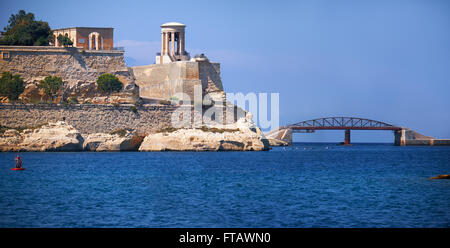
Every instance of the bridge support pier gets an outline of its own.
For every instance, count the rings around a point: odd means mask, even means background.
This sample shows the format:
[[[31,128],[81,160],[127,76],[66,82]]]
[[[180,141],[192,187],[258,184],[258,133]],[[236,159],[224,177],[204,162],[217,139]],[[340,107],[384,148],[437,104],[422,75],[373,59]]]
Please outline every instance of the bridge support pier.
[[[406,130],[404,129],[400,129],[402,130],[398,130],[394,131],[394,145],[397,146],[405,146],[406,144],[406,134],[405,136]]]
[[[265,133],[265,136],[270,139],[278,140],[283,141],[288,143],[288,145],[292,145],[292,136],[293,130],[289,128],[282,128],[280,129],[271,131],[267,133]]]
[[[346,129],[345,132],[345,140],[344,145],[350,145],[351,141],[350,136],[350,129]]]

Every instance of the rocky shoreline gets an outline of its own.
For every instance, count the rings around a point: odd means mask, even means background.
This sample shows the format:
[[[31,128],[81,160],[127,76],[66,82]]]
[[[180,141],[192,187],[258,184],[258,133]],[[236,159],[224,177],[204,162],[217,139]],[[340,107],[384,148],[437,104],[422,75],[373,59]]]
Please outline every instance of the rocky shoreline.
[[[233,124],[221,127],[210,127],[202,126],[201,128],[189,129],[170,129],[163,131],[140,136],[132,130],[120,130],[109,133],[102,133],[82,134],[72,126],[63,121],[53,122],[35,128],[21,129],[4,129],[0,134],[0,151],[5,152],[34,152],[67,151],[92,151],[96,152],[107,151],[263,151],[269,149],[269,142],[258,128],[248,119],[242,118]]]

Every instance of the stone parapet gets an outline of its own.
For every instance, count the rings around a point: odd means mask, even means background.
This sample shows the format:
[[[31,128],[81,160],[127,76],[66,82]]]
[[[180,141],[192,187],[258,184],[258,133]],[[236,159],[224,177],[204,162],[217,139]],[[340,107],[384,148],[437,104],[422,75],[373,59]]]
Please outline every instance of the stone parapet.
[[[27,52],[75,52],[73,51],[90,53],[111,54],[124,54],[124,50],[86,50],[82,48],[74,47],[64,47],[42,46],[8,46],[0,45],[0,51],[6,51]]]

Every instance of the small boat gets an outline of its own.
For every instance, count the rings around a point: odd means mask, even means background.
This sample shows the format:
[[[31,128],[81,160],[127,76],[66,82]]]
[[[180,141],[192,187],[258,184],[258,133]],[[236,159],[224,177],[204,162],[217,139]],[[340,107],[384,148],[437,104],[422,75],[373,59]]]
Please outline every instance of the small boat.
[[[11,168],[11,170],[15,171],[20,170],[25,170],[25,168]]]

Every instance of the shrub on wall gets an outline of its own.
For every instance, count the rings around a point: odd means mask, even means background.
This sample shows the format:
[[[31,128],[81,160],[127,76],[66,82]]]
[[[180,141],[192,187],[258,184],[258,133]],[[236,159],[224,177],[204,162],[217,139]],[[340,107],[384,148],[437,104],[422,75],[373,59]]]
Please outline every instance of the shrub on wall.
[[[61,34],[59,34],[57,38],[57,39],[59,43],[60,44],[64,46],[72,46],[73,44],[72,40],[68,37]]]
[[[123,86],[122,82],[115,75],[109,74],[104,74],[100,76],[99,76],[97,80],[97,88],[100,92],[105,93],[120,92],[118,91],[122,90]]]
[[[47,76],[45,79],[40,81],[38,87],[41,89],[43,89],[45,94],[53,100],[57,93],[57,92],[61,87],[64,83],[61,77],[53,76]]]
[[[17,100],[19,96],[24,90],[25,89],[24,82],[18,73],[14,75],[10,72],[3,72],[0,79],[0,95],[8,97],[8,99],[12,101]]]
[[[134,114],[138,113],[138,111],[136,107],[135,106],[131,106],[130,110],[134,113],[136,113]]]

